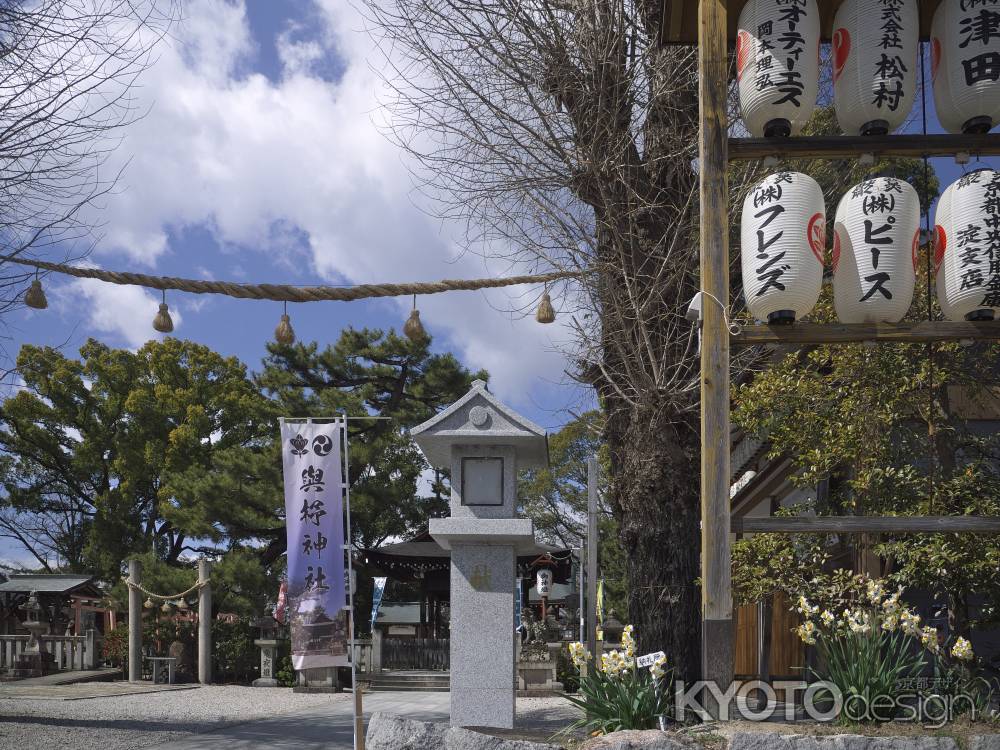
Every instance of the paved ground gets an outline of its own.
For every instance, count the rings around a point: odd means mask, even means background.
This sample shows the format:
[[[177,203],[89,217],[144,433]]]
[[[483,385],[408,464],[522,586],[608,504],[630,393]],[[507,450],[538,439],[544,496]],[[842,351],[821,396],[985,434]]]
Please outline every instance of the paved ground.
[[[339,750],[353,748],[352,715],[352,700],[341,700],[322,707],[264,720],[240,724],[156,746],[157,750],[214,750],[223,747],[227,750],[247,750],[254,748],[309,750],[327,748]],[[412,693],[373,693],[364,699],[366,717],[375,711],[384,711],[429,721],[446,721],[448,717],[449,693]]]
[[[213,686],[157,692],[145,691],[114,695],[114,684],[94,684],[48,688],[47,695],[13,697],[13,691],[0,691],[0,750],[88,750],[138,750],[145,747],[160,750],[245,750],[261,748],[308,750],[349,750],[352,746],[352,694],[294,694],[291,690],[229,686]],[[448,719],[449,693],[371,693],[365,696],[365,713],[384,711],[423,720],[443,721]],[[562,698],[518,698],[519,735],[544,739],[575,720],[575,710]],[[97,698],[97,687],[108,691]],[[118,682],[119,691],[130,686]]]
[[[110,681],[121,677],[121,670],[114,668],[104,668],[92,670],[79,670],[58,672],[39,677],[23,679],[10,683],[0,683],[0,688],[8,686],[16,686],[20,687],[29,686],[62,685],[100,681]]]

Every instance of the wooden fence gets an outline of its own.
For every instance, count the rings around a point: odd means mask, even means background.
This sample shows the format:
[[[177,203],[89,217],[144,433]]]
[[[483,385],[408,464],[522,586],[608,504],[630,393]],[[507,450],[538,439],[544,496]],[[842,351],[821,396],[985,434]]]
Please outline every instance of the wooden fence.
[[[801,622],[797,614],[791,610],[787,599],[779,593],[774,598],[770,608],[770,629],[769,648],[761,650],[760,635],[760,608],[756,605],[747,605],[736,608],[736,631],[735,672],[738,678],[755,679],[761,676],[759,660],[763,650],[768,659],[768,675],[770,679],[795,680],[804,679],[805,647],[801,640],[792,630]]]
[[[40,637],[43,649],[54,656],[56,668],[62,671],[95,669],[101,663],[97,633],[93,630],[88,630],[86,634],[81,636],[59,635],[45,635]],[[26,635],[0,635],[0,670],[7,670],[13,668],[17,658],[26,649],[30,636]]]
[[[421,670],[448,671],[450,667],[450,639],[416,638],[384,638],[382,646],[382,668],[390,670]]]

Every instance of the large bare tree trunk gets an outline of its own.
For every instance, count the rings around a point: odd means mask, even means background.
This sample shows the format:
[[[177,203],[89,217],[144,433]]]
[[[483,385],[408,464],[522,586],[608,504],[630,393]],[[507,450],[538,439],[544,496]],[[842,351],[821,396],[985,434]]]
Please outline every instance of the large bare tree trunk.
[[[696,418],[688,417],[686,423],[670,419],[670,403],[651,403],[635,410],[610,400],[606,435],[614,474],[613,499],[621,530],[621,540],[628,558],[629,621],[636,625],[642,651],[664,650],[678,679],[691,680],[700,674],[700,595],[695,583],[699,573],[699,477],[698,426]]]

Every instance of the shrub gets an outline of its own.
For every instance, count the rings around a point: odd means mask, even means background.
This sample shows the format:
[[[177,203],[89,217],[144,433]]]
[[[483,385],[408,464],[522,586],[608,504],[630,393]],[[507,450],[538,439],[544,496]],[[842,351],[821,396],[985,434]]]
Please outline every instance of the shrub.
[[[215,673],[219,681],[248,682],[255,678],[259,661],[256,647],[253,642],[255,637],[255,630],[252,620],[242,619],[232,623],[216,620],[212,625],[213,652],[215,663]]]
[[[120,668],[123,672],[123,676],[127,676],[128,656],[128,624],[121,624],[104,634],[102,645],[102,658],[113,667]]]
[[[659,660],[648,669],[639,669],[635,662],[635,644],[632,626],[627,626],[623,635],[622,650],[602,655],[600,663],[579,678],[579,696],[564,696],[572,703],[584,710],[584,717],[572,725],[569,730],[580,728],[603,734],[624,730],[657,728],[659,717],[667,715],[669,710],[669,680],[664,660]],[[592,659],[580,642],[569,645],[569,655],[578,670]]]

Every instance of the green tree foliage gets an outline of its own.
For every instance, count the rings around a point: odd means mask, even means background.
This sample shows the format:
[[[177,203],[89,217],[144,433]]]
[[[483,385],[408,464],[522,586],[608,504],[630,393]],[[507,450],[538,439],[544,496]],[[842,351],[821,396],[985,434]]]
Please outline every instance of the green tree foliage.
[[[129,352],[88,340],[75,360],[52,348],[24,347],[17,362],[26,386],[0,407],[0,532],[32,551],[42,568],[93,572],[113,585],[112,596],[123,606],[128,594],[121,579],[126,558],[140,559],[144,587],[168,595],[188,589],[197,579],[193,556],[204,553],[213,557],[214,610],[257,616],[277,591],[285,547],[284,507],[277,422],[279,416],[381,416],[389,419],[350,422],[353,531],[356,543],[375,547],[390,536],[406,536],[446,509],[444,477],[439,477],[429,498],[418,497],[418,480],[427,463],[408,437],[408,431],[466,392],[477,375],[469,372],[450,354],[431,354],[428,341],[416,345],[390,332],[345,330],[336,344],[321,351],[316,344],[272,348],[261,374],[255,379],[237,359],[222,357],[204,346],[171,338]]]
[[[809,347],[785,356],[734,391],[734,421],[744,429],[769,440],[771,457],[790,456],[797,471],[791,481],[801,487],[829,489],[816,495],[815,510],[822,515],[997,515],[1000,511],[1000,441],[995,431],[978,429],[966,417],[996,413],[995,398],[990,388],[1000,370],[1000,347],[989,344],[888,345],[859,345]],[[982,616],[996,620],[1000,589],[994,573],[1000,556],[1000,539],[985,535],[888,535],[875,549],[888,560],[887,569],[900,584],[926,588],[947,599],[953,628],[965,634],[970,626],[969,597],[980,594],[989,602]],[[919,277],[910,319],[927,318],[926,280]],[[760,564],[774,569],[765,559],[778,553],[756,538],[749,547],[758,548]],[[815,317],[832,320],[833,314],[827,293]],[[773,542],[786,553],[792,552],[790,542]],[[930,315],[939,316],[935,302]]]
[[[537,534],[548,543],[569,548],[580,547],[586,532],[588,498],[587,491],[587,459],[597,455],[602,465],[601,477],[606,477],[606,455],[602,455],[600,435],[603,428],[603,417],[598,410],[586,412],[549,437],[550,467],[526,471],[520,481],[518,494],[523,513],[534,521]],[[627,613],[626,559],[620,542],[618,524],[606,501],[607,494],[602,484],[598,524],[600,573],[605,582],[605,612],[614,609],[619,613]]]
[[[197,539],[218,543],[234,535],[234,524],[247,510],[208,490],[204,478],[214,472],[221,457],[252,451],[266,443],[273,428],[274,410],[248,377],[244,364],[192,343],[171,339],[150,342],[136,352],[112,349],[91,339],[80,349],[80,359],[70,359],[55,349],[24,346],[17,361],[25,387],[0,407],[0,448],[4,455],[2,528],[5,534],[20,539],[46,569],[54,556],[69,570],[91,570],[110,580],[116,578],[126,556],[153,550],[157,558],[175,564]],[[32,538],[23,537],[24,527],[36,530]]]
[[[436,483],[434,496],[423,498],[417,495],[418,478],[427,465],[407,432],[468,392],[474,379],[488,379],[486,372],[472,373],[462,366],[453,355],[430,353],[429,340],[414,343],[390,331],[346,329],[337,343],[322,350],[314,343],[289,346],[272,344],[257,382],[274,400],[281,415],[327,417],[342,414],[362,418],[349,421],[352,528],[356,543],[365,548],[374,548],[393,536],[405,536],[425,524],[429,517],[447,513],[447,502],[441,482]],[[271,554],[284,552],[284,533],[272,540]]]

